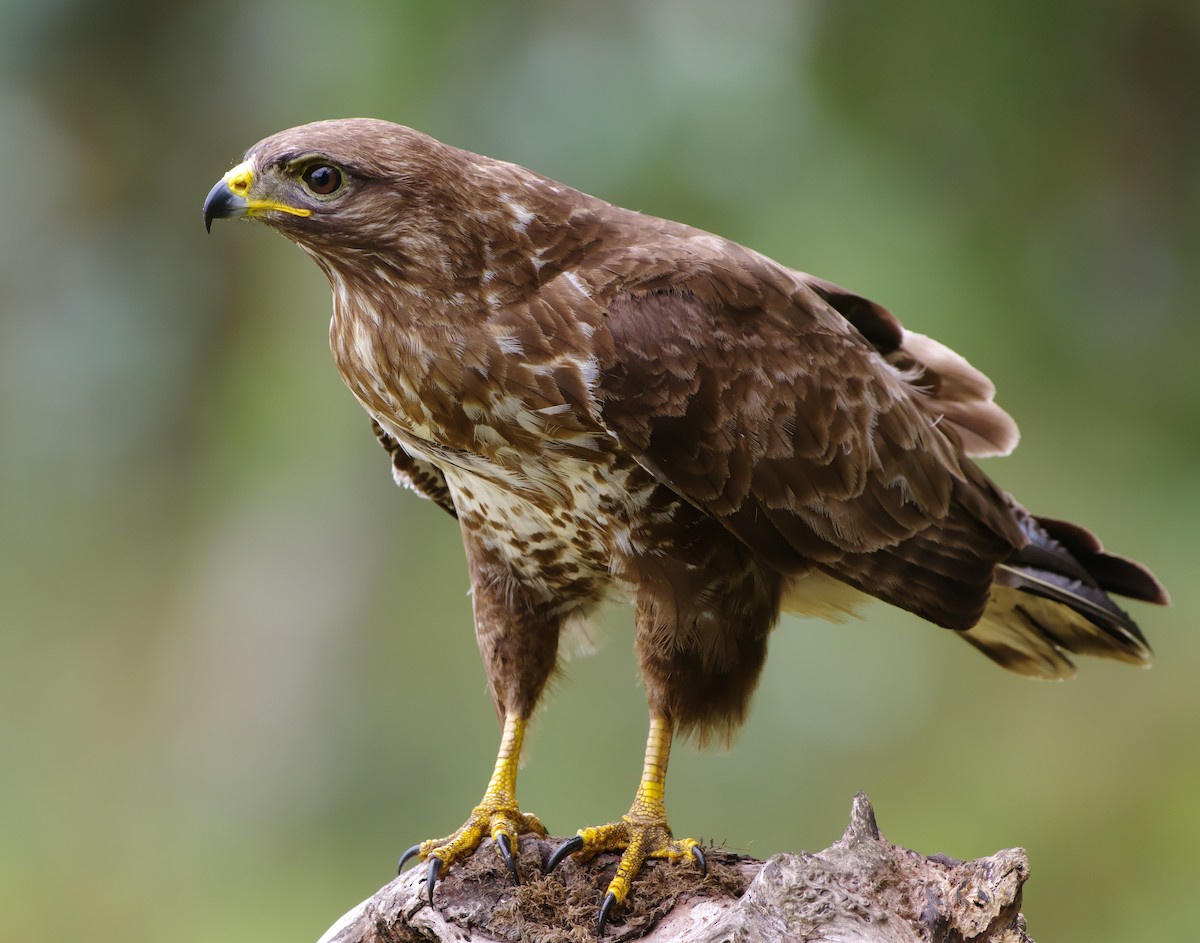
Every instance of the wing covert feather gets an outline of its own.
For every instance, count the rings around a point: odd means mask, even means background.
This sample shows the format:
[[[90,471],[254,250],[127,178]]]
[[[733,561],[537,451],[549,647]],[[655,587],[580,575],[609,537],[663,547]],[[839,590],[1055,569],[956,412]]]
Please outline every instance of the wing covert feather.
[[[943,625],[966,627],[979,618],[997,561],[1024,542],[1008,514],[1006,497],[964,456],[957,433],[939,428],[939,416],[871,341],[800,279],[792,280],[793,291],[752,292],[746,304],[731,303],[739,294],[710,270],[706,278],[668,289],[620,292],[608,302],[606,323],[612,339],[611,354],[601,359],[597,391],[601,419],[623,447],[664,484],[714,516],[775,568],[794,573],[816,565],[834,576]],[[887,341],[892,323],[880,317],[874,334]],[[739,284],[756,284],[742,272]]]
[[[870,551],[902,541],[947,515],[956,481],[964,478],[957,452],[873,349],[816,296],[801,289],[784,310],[715,308],[690,292],[625,293],[611,300],[607,323],[615,344],[611,362],[601,364],[601,416],[629,451],[676,491],[723,519],[749,506],[756,514],[736,518],[735,531],[765,527],[776,529],[807,559]]]

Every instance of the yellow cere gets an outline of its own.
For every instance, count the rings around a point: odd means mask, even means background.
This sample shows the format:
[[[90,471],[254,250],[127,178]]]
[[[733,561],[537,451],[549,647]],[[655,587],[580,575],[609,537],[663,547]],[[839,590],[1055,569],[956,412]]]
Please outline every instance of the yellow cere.
[[[230,169],[223,178],[229,190],[235,195],[245,200],[247,215],[275,210],[300,217],[308,217],[312,215],[311,209],[295,207],[272,200],[252,200],[246,198],[254,179],[254,175],[250,160],[244,162]]]

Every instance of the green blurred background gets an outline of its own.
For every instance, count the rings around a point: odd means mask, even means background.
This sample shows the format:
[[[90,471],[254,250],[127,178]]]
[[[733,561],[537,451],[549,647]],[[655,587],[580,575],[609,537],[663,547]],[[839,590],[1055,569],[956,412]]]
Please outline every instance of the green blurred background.
[[[711,229],[884,301],[912,327],[954,346],[992,376],[1025,435],[1017,454],[986,468],[1034,510],[1088,523],[1114,548],[1152,564],[1176,597],[1172,610],[1136,609],[1159,655],[1152,672],[1090,661],[1071,684],[1038,684],[1001,672],[946,633],[879,606],[847,627],[786,621],[779,629],[749,725],[730,753],[675,752],[668,800],[675,829],[757,854],[824,847],[842,832],[854,791],[869,791],[888,836],[923,852],[968,857],[1023,844],[1033,860],[1024,909],[1037,940],[1183,939],[1193,934],[1200,753],[1195,574],[1200,413],[1196,299],[1200,285],[1200,6],[1192,0],[1074,3],[642,2],[124,2],[0,0],[0,164],[8,181],[0,217],[0,490],[3,554],[0,570],[0,936],[99,941],[315,940],[340,913],[388,880],[400,849],[456,827],[482,792],[497,734],[472,633],[457,530],[439,510],[393,488],[384,455],[328,360],[328,287],[303,254],[259,227],[221,224],[206,238],[199,207],[210,185],[260,136],[315,118],[363,114],[401,120],[460,146],[523,163],[614,202]],[[570,665],[533,732],[520,797],[559,835],[621,814],[637,782],[646,718],[632,657],[629,611],[614,609],[604,650]]]

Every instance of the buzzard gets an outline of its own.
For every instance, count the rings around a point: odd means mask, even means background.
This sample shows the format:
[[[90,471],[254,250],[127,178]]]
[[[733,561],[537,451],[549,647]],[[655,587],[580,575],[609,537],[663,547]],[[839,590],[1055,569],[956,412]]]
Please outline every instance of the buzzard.
[[[470,574],[476,635],[503,732],[496,765],[481,802],[458,831],[408,850],[427,863],[430,902],[439,874],[490,836],[517,880],[511,849],[522,834],[546,832],[516,801],[516,772],[526,726],[556,665],[560,645],[606,597],[635,603],[636,651],[651,715],[644,770],[630,811],[618,822],[582,829],[552,856],[548,869],[569,854],[624,852],[600,909],[600,930],[648,857],[705,862],[697,841],[672,837],[664,805],[664,783],[672,737],[728,738],[742,723],[764,661],[768,635],[783,611],[841,619],[871,596],[952,631],[1005,668],[1044,679],[1073,674],[1070,652],[1148,663],[1145,637],[1109,593],[1165,605],[1167,594],[1146,568],[1110,553],[1083,527],[1031,514],[986,476],[971,459],[1011,452],[1019,435],[984,375],[939,342],[905,329],[887,308],[705,231],[613,206],[526,169],[449,146],[411,129],[378,120],[350,119],[305,124],[262,140],[212,188],[204,205],[204,219],[251,216],[298,244],[322,268],[333,290],[331,348],[337,367],[389,453],[395,479],[458,518]]]

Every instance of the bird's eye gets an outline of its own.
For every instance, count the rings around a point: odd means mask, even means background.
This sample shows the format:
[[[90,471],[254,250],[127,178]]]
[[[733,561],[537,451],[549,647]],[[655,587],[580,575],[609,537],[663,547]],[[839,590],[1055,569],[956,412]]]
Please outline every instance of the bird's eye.
[[[305,169],[300,178],[307,188],[315,194],[325,196],[333,193],[341,187],[343,180],[343,175],[337,168],[326,164],[315,164]]]

